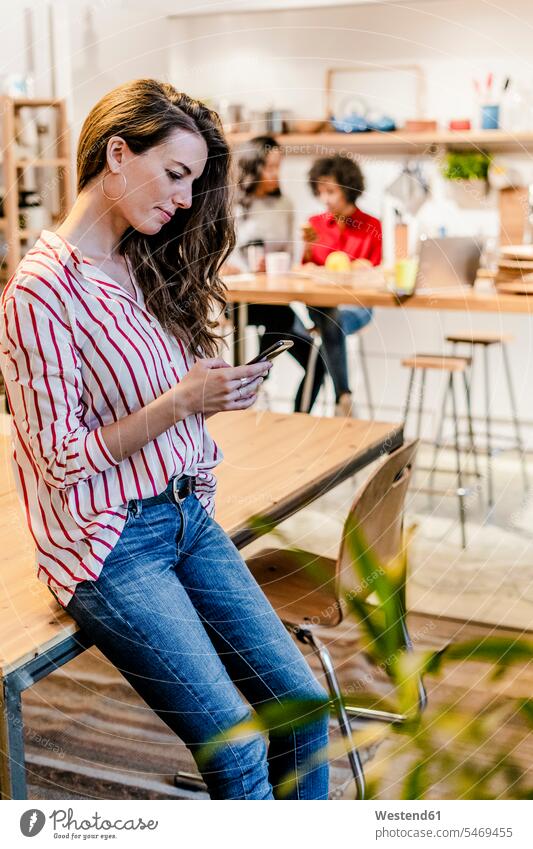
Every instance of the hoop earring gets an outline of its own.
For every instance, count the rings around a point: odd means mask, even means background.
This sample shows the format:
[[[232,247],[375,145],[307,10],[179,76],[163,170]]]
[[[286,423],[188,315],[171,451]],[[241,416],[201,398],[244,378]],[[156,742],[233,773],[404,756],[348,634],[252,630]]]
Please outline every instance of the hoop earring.
[[[116,197],[110,196],[106,193],[105,188],[105,179],[113,172],[108,171],[104,176],[101,182],[101,186],[102,192],[105,198],[113,201],[117,201],[121,199],[125,196],[127,186],[127,182],[124,174],[120,173],[118,174],[124,181],[124,189],[121,195]]]

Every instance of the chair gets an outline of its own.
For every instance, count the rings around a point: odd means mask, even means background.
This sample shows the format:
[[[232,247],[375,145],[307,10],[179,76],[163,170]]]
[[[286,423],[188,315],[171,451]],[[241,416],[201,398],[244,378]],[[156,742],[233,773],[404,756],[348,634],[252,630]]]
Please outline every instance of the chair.
[[[338,556],[336,560],[307,552],[273,549],[267,549],[247,559],[248,566],[285,625],[299,641],[310,646],[322,665],[342,734],[348,744],[348,756],[360,800],[365,796],[365,780],[360,756],[353,741],[349,716],[399,724],[406,719],[404,715],[365,708],[349,707],[344,704],[338,679],[328,650],[315,633],[316,626],[334,628],[340,624],[346,612],[345,603],[341,591],[356,591],[361,598],[361,590],[350,558],[348,533],[354,522],[381,563],[386,564],[400,554],[403,537],[403,509],[418,443],[413,441],[387,457],[365,483],[355,498],[344,527]],[[401,623],[407,651],[412,648],[405,620],[405,575],[401,603],[403,613]],[[424,709],[427,701],[423,683],[418,679],[419,709]],[[322,581],[319,586],[310,573],[319,571]],[[369,586],[367,596],[373,591]]]

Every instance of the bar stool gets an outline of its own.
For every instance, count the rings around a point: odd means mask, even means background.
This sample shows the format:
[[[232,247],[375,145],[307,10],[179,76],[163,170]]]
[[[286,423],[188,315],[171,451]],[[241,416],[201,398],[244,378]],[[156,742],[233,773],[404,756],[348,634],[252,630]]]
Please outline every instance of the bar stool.
[[[454,333],[446,335],[446,340],[453,345],[452,349],[455,356],[459,344],[469,345],[472,362],[469,373],[472,374],[476,349],[482,348],[483,352],[486,434],[487,466],[487,502],[490,510],[494,505],[494,497],[492,459],[494,451],[490,402],[490,377],[489,348],[496,345],[500,347],[504,368],[515,435],[515,439],[512,445],[519,453],[521,463],[524,491],[528,492],[529,484],[524,446],[521,435],[515,396],[507,348],[507,343],[514,339],[511,335],[495,332],[481,332],[470,330],[461,333]],[[443,418],[446,412],[443,408]]]
[[[451,401],[454,429],[454,443],[457,486],[455,492],[458,498],[462,548],[466,548],[466,507],[465,500],[472,490],[464,486],[464,479],[469,473],[463,468],[461,460],[461,449],[459,439],[459,425],[457,407],[456,389],[454,375],[462,375],[468,423],[470,450],[474,460],[474,475],[480,477],[477,462],[477,457],[472,424],[470,389],[468,378],[468,371],[472,358],[447,355],[417,354],[401,361],[401,365],[410,369],[410,374],[403,418],[405,428],[409,416],[416,371],[421,372],[417,420],[417,439],[420,439],[423,410],[426,378],[427,371],[434,370],[448,373],[448,380],[445,392],[445,406],[449,397]],[[437,452],[435,452],[431,466],[426,470],[430,472],[430,487],[427,491],[431,493],[437,492],[432,485],[436,470]],[[443,432],[439,426],[439,442]],[[448,490],[440,493],[448,495]]]

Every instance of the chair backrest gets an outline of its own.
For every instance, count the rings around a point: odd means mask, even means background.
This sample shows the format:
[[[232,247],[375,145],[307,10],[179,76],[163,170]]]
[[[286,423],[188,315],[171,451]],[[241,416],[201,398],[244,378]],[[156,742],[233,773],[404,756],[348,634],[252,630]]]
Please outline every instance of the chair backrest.
[[[360,531],[367,547],[372,550],[383,567],[401,552],[402,542],[404,503],[410,481],[419,440],[413,440],[387,456],[384,460],[365,482],[354,499],[344,526],[337,563],[336,586],[338,597],[341,591],[355,591],[362,596],[368,596],[374,591],[371,585],[363,587],[352,562],[348,534],[355,523]]]

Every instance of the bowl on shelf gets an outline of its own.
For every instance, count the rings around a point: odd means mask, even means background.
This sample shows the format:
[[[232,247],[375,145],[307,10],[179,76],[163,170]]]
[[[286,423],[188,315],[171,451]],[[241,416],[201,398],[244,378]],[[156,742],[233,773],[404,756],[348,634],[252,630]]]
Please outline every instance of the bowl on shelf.
[[[436,132],[438,128],[438,124],[437,121],[432,120],[412,119],[410,120],[406,120],[403,128],[405,132],[411,133],[424,132]]]
[[[324,129],[326,121],[322,120],[298,119],[294,119],[288,122],[288,133],[305,134],[313,134],[321,132]]]

